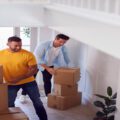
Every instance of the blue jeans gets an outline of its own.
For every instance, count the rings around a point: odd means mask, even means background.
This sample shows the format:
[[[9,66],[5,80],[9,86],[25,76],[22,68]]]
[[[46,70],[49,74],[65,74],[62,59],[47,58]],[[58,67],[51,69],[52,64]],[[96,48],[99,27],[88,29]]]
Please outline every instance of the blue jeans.
[[[15,105],[14,103],[17,96],[17,93],[21,87],[25,92],[26,92],[32,101],[33,103],[33,105],[35,109],[36,113],[38,116],[40,120],[48,120],[47,117],[46,111],[40,98],[40,95],[36,81],[32,81],[34,82],[27,83],[20,85],[8,85],[8,101],[9,107],[14,107]]]
[[[23,90],[22,90],[21,94],[25,96],[26,95],[28,94]],[[38,73],[34,74],[34,78],[36,78],[37,74]],[[39,71],[39,70],[38,69],[38,71]]]

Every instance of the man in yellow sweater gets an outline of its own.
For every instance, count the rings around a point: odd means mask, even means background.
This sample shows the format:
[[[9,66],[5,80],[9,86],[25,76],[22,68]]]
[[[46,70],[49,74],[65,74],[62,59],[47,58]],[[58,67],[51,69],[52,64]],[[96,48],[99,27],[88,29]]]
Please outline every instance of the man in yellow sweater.
[[[40,98],[40,96],[38,88],[35,80],[33,76],[36,72],[37,74],[37,67],[36,60],[33,54],[30,52],[23,49],[22,48],[22,41],[19,37],[13,36],[8,38],[8,44],[7,42],[8,48],[0,51],[0,65],[1,63],[3,65],[4,77],[5,80],[7,84],[8,82],[8,93],[9,107],[13,107],[15,106],[14,104],[17,94],[17,93],[21,87],[26,93],[27,93],[32,101],[36,112],[40,120],[47,120],[47,116],[46,111]]]

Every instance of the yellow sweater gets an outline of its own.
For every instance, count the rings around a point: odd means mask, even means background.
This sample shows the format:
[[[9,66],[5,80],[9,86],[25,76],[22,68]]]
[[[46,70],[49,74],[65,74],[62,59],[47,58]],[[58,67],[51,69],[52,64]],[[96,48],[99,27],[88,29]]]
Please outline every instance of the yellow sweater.
[[[11,52],[7,49],[3,50],[1,50],[0,53],[0,64],[3,65],[3,75],[5,80],[8,84],[12,84],[10,83],[10,79],[11,77],[16,78],[18,76],[25,75],[23,74],[27,73],[28,69],[28,67],[32,65],[36,65],[36,60],[34,56],[31,52],[24,50],[23,49],[18,52]],[[34,81],[34,77],[31,77],[24,79],[13,85],[18,85],[31,82]]]

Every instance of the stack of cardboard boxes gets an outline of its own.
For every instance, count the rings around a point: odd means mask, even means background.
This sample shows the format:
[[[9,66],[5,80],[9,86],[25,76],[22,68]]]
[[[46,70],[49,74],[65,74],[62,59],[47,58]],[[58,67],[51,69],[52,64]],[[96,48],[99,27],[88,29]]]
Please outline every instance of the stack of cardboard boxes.
[[[19,107],[8,108],[8,87],[6,83],[3,83],[3,68],[1,64],[0,67],[0,120],[30,120],[28,118]]]
[[[78,68],[60,68],[58,69],[57,69],[55,74],[54,77],[54,92],[48,95],[48,107],[56,108],[62,110],[64,110],[70,108],[74,106],[82,104],[81,103],[81,99],[82,95],[81,92],[78,92],[78,87],[77,83],[80,79],[80,69]]]

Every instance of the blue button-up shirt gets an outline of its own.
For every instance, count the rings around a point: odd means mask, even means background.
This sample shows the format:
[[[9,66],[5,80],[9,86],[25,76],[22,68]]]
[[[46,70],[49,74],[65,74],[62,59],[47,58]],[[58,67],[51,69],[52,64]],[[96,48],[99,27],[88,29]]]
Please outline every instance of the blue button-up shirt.
[[[38,68],[42,71],[45,69],[40,65],[42,64],[46,64],[48,67],[49,65],[48,64],[49,63],[48,60],[49,55],[48,57],[48,52],[53,46],[53,41],[43,41],[45,42],[41,42],[35,49],[34,54],[36,58],[38,64]],[[59,52],[57,56],[53,61],[53,66],[58,67],[67,67],[70,62],[70,59],[69,59],[67,50],[65,45],[63,45],[62,47],[61,45]]]

